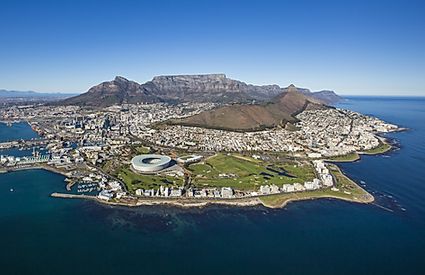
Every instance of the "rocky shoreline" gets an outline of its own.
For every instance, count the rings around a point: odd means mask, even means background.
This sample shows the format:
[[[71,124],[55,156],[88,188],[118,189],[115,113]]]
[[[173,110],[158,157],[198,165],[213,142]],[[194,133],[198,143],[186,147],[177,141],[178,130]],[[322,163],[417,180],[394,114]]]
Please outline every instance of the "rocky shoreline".
[[[352,199],[336,195],[329,195],[313,194],[306,196],[301,196],[297,198],[289,198],[279,205],[271,205],[261,200],[261,197],[274,196],[276,195],[270,195],[247,198],[229,199],[192,199],[184,198],[186,199],[178,198],[174,199],[168,198],[169,199],[159,198],[137,198],[137,200],[125,201],[108,201],[102,200],[95,196],[89,195],[80,195],[61,193],[52,193],[50,197],[69,199],[89,199],[105,205],[131,207],[165,205],[184,208],[202,208],[211,205],[218,205],[240,207],[249,207],[261,205],[265,207],[274,209],[279,208],[283,208],[291,202],[320,199],[336,199],[350,202],[366,204],[374,202],[374,197],[365,191],[367,195],[364,199],[356,198]]]

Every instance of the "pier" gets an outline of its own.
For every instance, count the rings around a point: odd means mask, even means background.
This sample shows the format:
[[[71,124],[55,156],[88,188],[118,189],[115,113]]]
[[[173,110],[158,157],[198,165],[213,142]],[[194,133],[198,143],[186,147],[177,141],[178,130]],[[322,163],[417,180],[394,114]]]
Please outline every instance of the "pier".
[[[85,199],[90,199],[97,200],[97,197],[95,196],[90,195],[76,194],[70,194],[54,192],[49,196],[56,198],[68,198]]]
[[[23,140],[19,141],[1,142],[0,145],[0,150],[4,149],[17,148],[15,147],[26,148],[30,148],[35,147],[44,146],[48,144],[48,140],[42,139],[37,139],[33,140]]]

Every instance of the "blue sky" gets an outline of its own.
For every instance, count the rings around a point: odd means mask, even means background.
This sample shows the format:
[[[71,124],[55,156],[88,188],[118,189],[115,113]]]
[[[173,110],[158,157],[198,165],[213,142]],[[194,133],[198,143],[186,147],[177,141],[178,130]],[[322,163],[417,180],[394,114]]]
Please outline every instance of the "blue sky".
[[[156,75],[173,74],[225,73],[232,78],[255,84],[278,84],[285,87],[291,83],[314,90],[331,89],[341,94],[398,95],[425,95],[425,1],[230,1],[71,1],[44,1],[0,0],[0,89],[31,90],[50,92],[83,92],[93,85],[120,75],[139,82],[144,82]]]

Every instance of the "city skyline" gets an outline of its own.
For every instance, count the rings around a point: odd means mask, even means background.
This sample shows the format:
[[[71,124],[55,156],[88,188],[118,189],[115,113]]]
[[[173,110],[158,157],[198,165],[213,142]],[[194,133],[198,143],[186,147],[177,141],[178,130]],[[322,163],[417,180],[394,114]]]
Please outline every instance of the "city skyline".
[[[425,71],[425,37],[423,33],[425,22],[423,17],[424,5],[421,1],[387,1],[384,6],[380,1],[362,1],[350,2],[324,1],[320,3],[305,0],[300,3],[270,1],[266,3],[258,1],[207,1],[199,4],[194,1],[159,1],[160,3],[121,1],[82,1],[66,2],[42,1],[35,3],[27,1],[5,1],[0,12],[4,22],[0,26],[0,57],[2,64],[0,71],[0,89],[48,92],[82,93],[98,83],[113,79],[117,74],[141,83],[151,80],[155,75],[225,73],[228,77],[252,84],[277,84],[284,87],[292,83],[315,91],[326,89],[333,90],[342,95],[425,95],[425,80],[422,76]]]

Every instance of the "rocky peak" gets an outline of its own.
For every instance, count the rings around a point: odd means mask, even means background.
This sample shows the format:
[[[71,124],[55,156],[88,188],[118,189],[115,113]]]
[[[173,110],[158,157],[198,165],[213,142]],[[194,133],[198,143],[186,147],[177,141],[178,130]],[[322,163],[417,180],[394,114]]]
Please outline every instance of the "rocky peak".
[[[116,76],[114,80],[112,81],[120,83],[121,81],[121,83],[126,82],[130,82],[129,80],[121,76]]]
[[[290,84],[288,87],[284,88],[284,91],[289,92],[301,92],[297,90],[299,89],[293,84]]]

